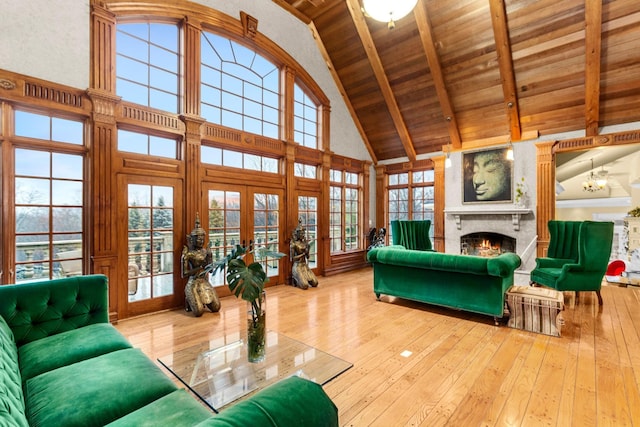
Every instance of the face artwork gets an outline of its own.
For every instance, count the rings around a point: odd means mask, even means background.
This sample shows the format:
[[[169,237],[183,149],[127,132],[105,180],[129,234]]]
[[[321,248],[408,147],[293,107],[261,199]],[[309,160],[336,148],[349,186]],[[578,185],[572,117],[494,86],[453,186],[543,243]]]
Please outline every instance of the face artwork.
[[[506,163],[507,162],[501,152],[492,151],[488,152],[475,153],[473,164],[472,183],[475,200],[480,201],[505,200],[509,200],[509,187],[510,169]]]

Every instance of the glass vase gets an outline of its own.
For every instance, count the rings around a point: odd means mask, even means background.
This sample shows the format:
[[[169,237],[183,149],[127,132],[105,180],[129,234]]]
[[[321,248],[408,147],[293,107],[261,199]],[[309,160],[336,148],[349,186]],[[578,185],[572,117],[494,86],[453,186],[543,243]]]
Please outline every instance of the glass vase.
[[[266,343],[266,293],[263,291],[258,299],[247,303],[247,353],[249,362],[254,363],[263,361],[265,357]]]

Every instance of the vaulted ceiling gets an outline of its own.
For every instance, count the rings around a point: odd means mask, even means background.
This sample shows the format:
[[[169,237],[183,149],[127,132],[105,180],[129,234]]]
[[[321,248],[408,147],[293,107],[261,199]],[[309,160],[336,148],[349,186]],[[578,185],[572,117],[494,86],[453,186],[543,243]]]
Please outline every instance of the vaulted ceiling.
[[[394,30],[362,13],[360,0],[272,0],[307,24],[315,34],[329,67],[350,109],[374,162],[399,158],[413,160],[418,156],[440,151],[450,143],[453,150],[514,142],[567,131],[584,131],[587,136],[597,135],[603,126],[640,121],[640,0],[419,0],[412,14],[397,21]]]

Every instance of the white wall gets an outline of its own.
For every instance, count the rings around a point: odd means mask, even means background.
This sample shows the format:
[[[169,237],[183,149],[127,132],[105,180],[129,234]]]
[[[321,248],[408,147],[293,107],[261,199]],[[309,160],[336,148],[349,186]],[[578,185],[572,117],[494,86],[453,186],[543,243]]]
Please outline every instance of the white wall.
[[[88,89],[90,66],[90,13],[89,0],[0,0],[0,27],[4,36],[0,48],[0,68],[81,89]],[[258,30],[285,50],[311,75],[330,100],[331,108],[331,149],[337,154],[361,160],[372,160],[319,50],[307,26],[275,3],[269,0],[200,0],[197,2],[230,15],[234,19],[239,19],[241,9],[258,19]],[[6,35],[12,35],[10,42],[6,40]]]

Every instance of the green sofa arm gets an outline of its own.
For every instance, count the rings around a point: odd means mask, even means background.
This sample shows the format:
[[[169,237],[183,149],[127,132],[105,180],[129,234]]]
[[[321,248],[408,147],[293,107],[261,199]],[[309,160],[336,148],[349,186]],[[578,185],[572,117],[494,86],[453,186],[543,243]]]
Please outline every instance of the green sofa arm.
[[[19,346],[45,337],[92,324],[108,322],[108,281],[105,275],[87,275],[66,278],[13,285],[0,286],[0,314],[6,321],[13,332],[16,343]]]
[[[556,258],[540,257],[542,258],[536,258],[536,268],[562,268],[566,264],[572,264],[576,262],[574,259]]]
[[[278,427],[302,426],[307,427],[338,427],[338,410],[319,384],[303,378],[292,376],[274,384],[260,391],[254,395],[222,411],[218,414],[200,423],[196,427],[224,426],[229,427]]]

